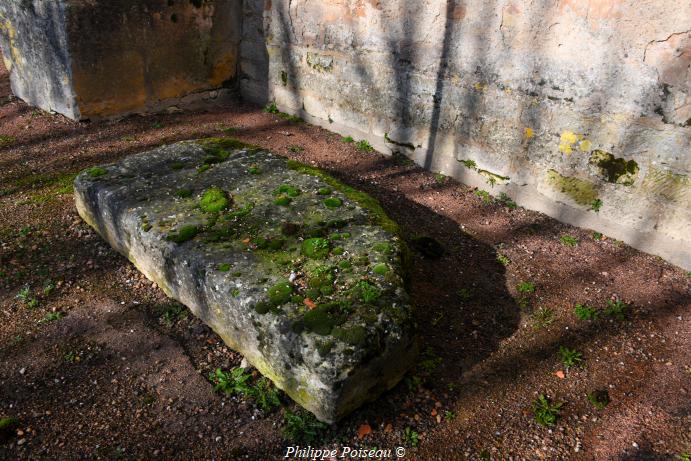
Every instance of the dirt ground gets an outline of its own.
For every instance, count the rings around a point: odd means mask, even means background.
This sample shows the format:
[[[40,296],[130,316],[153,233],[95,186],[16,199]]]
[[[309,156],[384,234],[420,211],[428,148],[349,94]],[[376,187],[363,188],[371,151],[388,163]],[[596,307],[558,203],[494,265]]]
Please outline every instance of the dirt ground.
[[[322,432],[315,447],[406,447],[405,460],[532,460],[536,459],[619,460],[682,459],[691,449],[690,424],[691,320],[690,274],[653,256],[636,251],[623,243],[487,197],[453,180],[426,172],[400,157],[389,158],[360,150],[339,136],[308,124],[291,122],[253,107],[217,108],[201,112],[182,112],[96,123],[78,123],[38,111],[11,97],[5,70],[0,73],[0,417],[17,417],[20,425],[0,445],[0,459],[281,459],[290,443],[283,437],[284,412],[295,407],[286,397],[280,409],[265,415],[249,400],[214,393],[207,376],[213,369],[238,367],[242,357],[227,348],[213,332],[167,298],[77,217],[70,185],[75,173],[86,167],[116,161],[129,154],[172,141],[211,136],[231,136],[317,166],[378,198],[387,212],[402,225],[405,238],[414,246],[418,237],[431,237],[444,247],[442,256],[415,252],[411,289],[424,353],[404,383]],[[562,406],[554,427],[543,427],[536,422],[531,405],[541,393]],[[558,353],[561,346],[581,352],[582,365],[566,369]],[[601,314],[596,320],[580,320],[575,314],[576,303],[597,308]],[[606,390],[611,402],[603,409],[594,408],[586,395]],[[607,309],[608,302],[626,307],[619,314]],[[373,432],[358,438],[365,423]]]

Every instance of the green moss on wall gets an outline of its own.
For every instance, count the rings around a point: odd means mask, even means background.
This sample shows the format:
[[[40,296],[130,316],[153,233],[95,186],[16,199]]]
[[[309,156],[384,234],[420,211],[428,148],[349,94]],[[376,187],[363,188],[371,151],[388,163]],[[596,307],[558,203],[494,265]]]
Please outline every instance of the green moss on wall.
[[[587,181],[576,178],[564,176],[560,174],[555,170],[549,170],[547,173],[547,181],[554,189],[570,197],[575,202],[581,205],[585,205],[589,206],[592,202],[598,198],[598,191],[595,185]]]

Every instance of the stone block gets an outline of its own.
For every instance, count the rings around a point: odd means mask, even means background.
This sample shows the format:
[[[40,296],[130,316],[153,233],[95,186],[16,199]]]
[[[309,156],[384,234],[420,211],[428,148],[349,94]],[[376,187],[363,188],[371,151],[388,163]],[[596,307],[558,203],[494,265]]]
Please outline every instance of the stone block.
[[[55,111],[73,119],[100,119],[138,112],[156,111],[189,94],[232,86],[236,75],[241,31],[242,11],[241,0],[230,0],[221,2],[168,0],[148,0],[136,2],[101,0],[29,0],[0,2],[0,40],[6,65],[9,69],[13,92],[28,103],[49,111]]]
[[[411,307],[404,285],[407,251],[395,225],[372,198],[337,181],[317,170],[226,138],[174,144],[129,157],[117,164],[91,168],[79,174],[74,183],[78,213],[114,248],[125,256],[170,296],[180,301],[294,400],[325,422],[334,422],[396,384],[412,365],[417,351]]]

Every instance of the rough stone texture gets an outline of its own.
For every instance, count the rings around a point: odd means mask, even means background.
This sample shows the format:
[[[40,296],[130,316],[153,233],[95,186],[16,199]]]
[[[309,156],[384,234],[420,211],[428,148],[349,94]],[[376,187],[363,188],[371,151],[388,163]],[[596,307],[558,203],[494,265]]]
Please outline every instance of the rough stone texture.
[[[0,41],[15,95],[40,108],[55,111],[74,119],[99,119],[131,113],[157,110],[168,105],[190,102],[203,91],[233,87],[236,73],[241,27],[241,0],[214,1],[152,0],[133,2],[121,0],[24,0],[0,2]]]
[[[215,139],[174,144],[129,157],[118,164],[88,169],[75,179],[76,204],[80,215],[112,245],[171,296],[187,306],[287,394],[322,420],[331,423],[397,383],[413,362],[417,349],[410,306],[403,282],[406,247],[397,235],[397,228],[373,199],[334,180],[321,172],[253,147],[241,147],[237,141]]]
[[[242,94],[257,102],[275,100],[279,108],[344,135],[367,139],[381,152],[401,151],[426,167],[453,176],[470,185],[486,188],[493,194],[508,193],[520,204],[573,224],[593,228],[691,269],[691,158],[689,146],[691,33],[689,29],[690,3],[670,0],[583,0],[537,1],[347,0],[331,2],[312,0],[245,1],[240,61]],[[594,200],[602,201],[598,212],[592,209]]]

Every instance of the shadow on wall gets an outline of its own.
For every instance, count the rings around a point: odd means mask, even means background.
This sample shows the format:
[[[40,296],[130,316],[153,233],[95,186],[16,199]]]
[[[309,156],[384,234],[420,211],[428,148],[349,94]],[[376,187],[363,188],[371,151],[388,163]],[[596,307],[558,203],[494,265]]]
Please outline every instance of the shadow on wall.
[[[379,151],[403,153],[428,169],[448,174],[473,187],[489,187],[492,194],[507,193],[522,205],[579,226],[590,227],[691,268],[688,237],[681,230],[688,227],[691,214],[691,182],[689,178],[689,129],[684,126],[690,110],[685,102],[689,84],[677,74],[687,72],[690,56],[683,51],[691,39],[689,30],[669,35],[666,30],[683,30],[679,21],[664,14],[660,21],[631,26],[619,20],[631,5],[590,6],[576,2],[560,4],[543,0],[526,5],[509,3],[505,0],[475,1],[352,2],[329,4],[307,0],[263,2],[246,0],[241,61],[241,87],[246,99],[263,104],[275,100],[280,108],[341,134],[368,139]],[[658,10],[644,14],[659,18]]]

